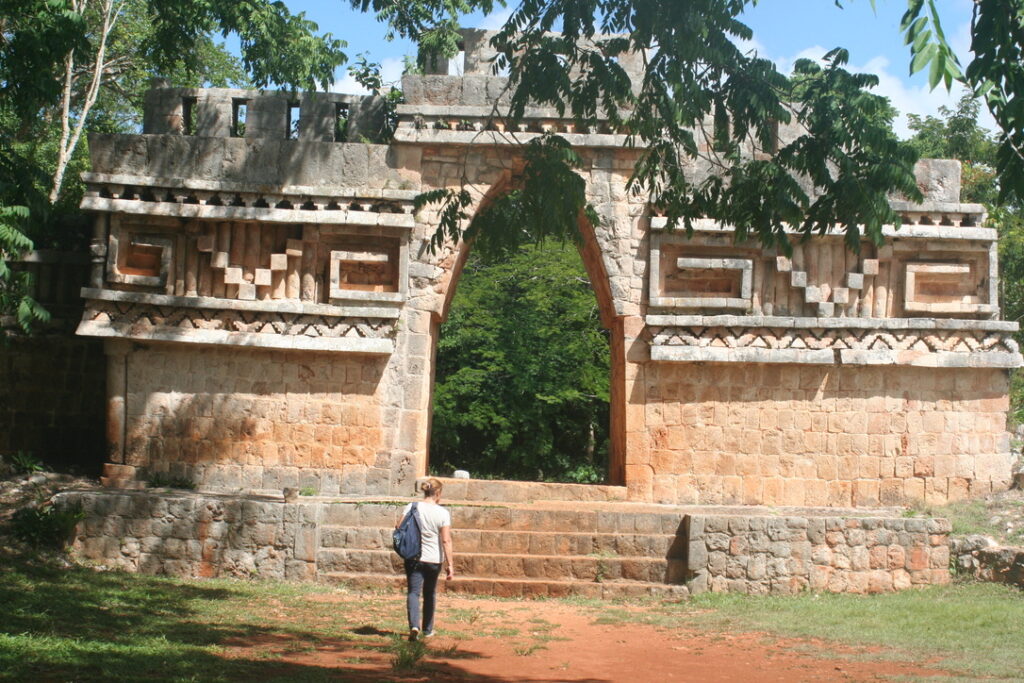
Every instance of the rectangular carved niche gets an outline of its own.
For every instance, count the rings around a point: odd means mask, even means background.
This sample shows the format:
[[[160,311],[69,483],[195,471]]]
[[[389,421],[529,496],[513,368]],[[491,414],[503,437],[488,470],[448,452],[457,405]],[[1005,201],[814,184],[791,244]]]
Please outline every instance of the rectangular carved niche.
[[[166,289],[171,266],[174,248],[174,236],[150,225],[133,225],[115,221],[112,226],[109,241],[108,266],[107,278],[108,282],[151,288]]]
[[[986,314],[994,311],[994,306],[987,302],[984,279],[976,272],[977,264],[973,261],[951,261],[947,262],[907,262],[905,268],[905,286],[904,307],[907,312],[934,314]]]
[[[327,255],[328,298],[330,303],[337,304],[352,300],[367,301],[400,301],[405,294],[403,252],[400,238],[393,236],[335,235],[323,245]]]
[[[752,304],[752,292],[754,260],[741,253],[724,252],[718,249],[696,247],[664,241],[656,235],[653,246],[650,289],[651,293],[651,306],[665,308],[683,308],[749,310]]]

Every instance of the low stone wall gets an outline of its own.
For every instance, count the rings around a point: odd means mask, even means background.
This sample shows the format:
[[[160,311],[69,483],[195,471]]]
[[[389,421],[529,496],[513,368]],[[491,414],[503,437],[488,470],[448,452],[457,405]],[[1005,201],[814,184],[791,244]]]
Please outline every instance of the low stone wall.
[[[948,583],[950,578],[948,537],[951,527],[946,519],[919,519],[791,516],[775,518],[762,516],[711,516],[689,515],[686,520],[684,533],[688,539],[687,565],[691,576],[690,591],[790,594],[804,590],[861,593],[887,592],[922,585]]]
[[[1024,588],[1024,548],[1016,547],[1005,547],[993,545],[991,540],[983,536],[975,535],[960,539],[955,539],[951,544],[955,570],[960,573],[980,580],[1014,585]]]
[[[130,492],[109,493],[68,492],[58,495],[59,504],[81,504],[87,518],[78,527],[73,548],[81,557],[126,570],[149,574],[199,578],[224,576],[305,581],[316,580],[316,553],[319,542],[319,525],[322,506],[314,502],[285,503],[280,500],[223,496],[213,494]]]
[[[812,510],[786,511],[787,516],[773,516],[767,509],[728,510],[719,515],[693,509],[578,502],[571,506],[459,506],[456,524],[457,554],[464,584],[495,582],[539,580],[550,582],[560,591],[540,594],[583,594],[597,582],[605,593],[668,590],[787,594],[804,590],[859,593],[885,592],[949,581],[948,521],[873,517],[870,512],[844,517]],[[366,580],[372,585],[391,585],[401,575],[387,541],[401,502],[310,499],[289,503],[270,497],[235,497],[206,493],[152,491],[92,492],[60,493],[62,503],[80,503],[88,516],[78,528],[73,548],[82,558],[131,571],[189,577],[231,576],[305,581],[324,580]],[[528,567],[545,566],[536,577]],[[574,542],[555,546],[556,537]],[[587,542],[587,551],[575,546],[577,541]],[[628,543],[611,543],[620,536]]]

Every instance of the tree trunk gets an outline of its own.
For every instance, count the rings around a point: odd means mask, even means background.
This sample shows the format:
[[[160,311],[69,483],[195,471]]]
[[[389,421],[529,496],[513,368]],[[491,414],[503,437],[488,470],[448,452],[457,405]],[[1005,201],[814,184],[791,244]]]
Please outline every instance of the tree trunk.
[[[48,200],[55,204],[59,197],[67,167],[80,139],[88,116],[97,99],[107,65],[105,63],[105,54],[108,38],[127,0],[102,0],[102,24],[97,34],[99,42],[90,80],[77,121],[72,129],[70,118],[74,73],[74,51],[69,51],[65,61],[65,73],[61,107],[61,136],[56,167]],[[81,15],[86,10],[89,0],[73,0],[72,9]]]

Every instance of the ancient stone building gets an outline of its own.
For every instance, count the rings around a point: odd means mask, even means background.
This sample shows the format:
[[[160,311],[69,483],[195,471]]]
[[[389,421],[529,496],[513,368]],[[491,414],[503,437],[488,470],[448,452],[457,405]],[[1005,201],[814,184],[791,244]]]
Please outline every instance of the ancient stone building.
[[[534,109],[514,128],[493,115],[506,81],[489,73],[483,33],[467,31],[465,75],[405,76],[397,133],[389,145],[366,143],[381,129],[382,104],[379,99],[321,93],[164,89],[149,93],[143,135],[94,135],[90,140],[92,167],[82,208],[96,215],[92,274],[79,334],[107,339],[108,481],[122,485],[156,471],[189,476],[208,489],[276,489],[310,485],[325,494],[408,494],[427,469],[434,348],[468,248],[460,243],[433,253],[426,247],[438,223],[436,207],[413,210],[418,193],[467,183],[478,203],[510,189],[521,166],[520,143],[555,130],[577,147],[598,224],[585,226],[584,256],[612,343],[612,453],[610,495],[652,502],[857,506],[954,499],[1007,486],[1011,473],[1006,421],[1008,370],[1021,364],[1012,323],[997,321],[996,237],[980,206],[959,203],[959,163],[929,160],[917,168],[925,204],[894,201],[904,225],[887,227],[885,247],[864,243],[858,255],[846,250],[838,234],[797,246],[791,259],[752,243],[734,244],[729,226],[699,221],[693,239],[671,231],[647,202],[624,191],[637,154],[614,129],[579,130],[553,110]]]

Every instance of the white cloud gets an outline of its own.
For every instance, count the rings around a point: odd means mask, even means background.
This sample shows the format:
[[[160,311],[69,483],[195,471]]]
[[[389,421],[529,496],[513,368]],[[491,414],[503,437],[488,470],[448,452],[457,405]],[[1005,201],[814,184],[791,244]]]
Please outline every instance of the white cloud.
[[[380,60],[382,81],[386,86],[399,83],[404,67],[403,57],[388,57]],[[369,95],[369,91],[357,82],[348,71],[348,65],[344,69],[344,75],[336,81],[332,87],[332,91],[340,93],[358,95]]]
[[[950,92],[941,85],[932,90],[926,84],[911,85],[891,72],[889,60],[884,57],[876,57],[863,65],[851,65],[852,70],[876,75],[879,79],[879,84],[872,92],[888,97],[900,113],[894,123],[894,127],[898,135],[905,138],[911,136],[908,114],[915,114],[921,116],[938,116],[939,107],[955,108],[957,102],[965,90],[963,86],[955,84]],[[995,123],[986,109],[982,107],[979,124],[990,129],[995,129]],[[897,69],[906,69],[906,65],[897,65]]]
[[[894,123],[895,132],[904,139],[910,136],[908,113],[923,116],[938,116],[938,109],[943,106],[953,108],[963,92],[963,87],[955,84],[952,91],[948,92],[941,85],[933,90],[929,89],[926,83],[915,85],[895,73],[889,59],[883,56],[877,56],[862,64],[852,64],[847,67],[852,72],[869,73],[878,77],[880,83],[872,91],[888,98],[899,113]],[[774,57],[767,55],[763,47],[755,41],[746,41],[738,43],[743,50],[754,49],[760,56],[770,58],[781,72],[789,74],[798,59],[805,58],[820,62],[828,50],[818,44],[803,49],[793,56]],[[970,27],[965,25],[957,29],[952,42],[963,64],[969,61]],[[978,123],[990,129],[995,129],[995,122],[983,106]],[[894,69],[907,70],[907,64],[897,64]]]

